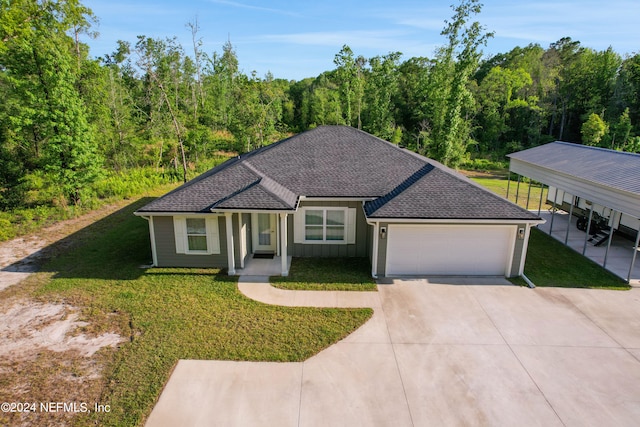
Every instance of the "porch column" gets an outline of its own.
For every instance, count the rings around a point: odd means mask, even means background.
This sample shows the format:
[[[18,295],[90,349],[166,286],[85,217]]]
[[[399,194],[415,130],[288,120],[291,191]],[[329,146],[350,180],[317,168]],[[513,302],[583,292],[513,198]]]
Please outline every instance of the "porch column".
[[[372,267],[372,271],[371,273],[373,278],[377,278],[378,255],[379,239],[379,222],[374,223],[373,239],[372,256],[371,261]]]
[[[232,212],[225,212],[226,232],[227,253],[228,263],[228,275],[236,275],[235,267],[234,246],[233,237],[232,216]]]
[[[636,239],[633,253],[630,267],[627,279],[628,284],[630,282],[632,273],[633,271],[640,242],[640,227],[636,234]]]
[[[281,267],[281,275],[284,277],[288,276],[288,257],[287,224],[287,220],[288,214],[284,213],[280,213],[280,245]]]

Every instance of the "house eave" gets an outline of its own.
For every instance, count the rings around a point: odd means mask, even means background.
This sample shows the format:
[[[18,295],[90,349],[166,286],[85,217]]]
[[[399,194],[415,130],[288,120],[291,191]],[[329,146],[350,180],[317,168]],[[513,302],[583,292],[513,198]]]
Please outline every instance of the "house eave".
[[[454,218],[403,218],[381,217],[367,217],[367,222],[373,223],[377,222],[398,223],[414,223],[437,224],[522,224],[524,223],[536,225],[542,224],[547,221],[543,219],[488,219],[484,218],[474,219],[464,218],[460,219]]]

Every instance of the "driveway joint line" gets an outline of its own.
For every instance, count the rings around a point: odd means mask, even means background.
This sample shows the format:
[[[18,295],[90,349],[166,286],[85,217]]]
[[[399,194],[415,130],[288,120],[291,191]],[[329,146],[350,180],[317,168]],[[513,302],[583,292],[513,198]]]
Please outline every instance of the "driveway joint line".
[[[547,403],[558,419],[560,423],[564,426],[567,424],[562,420],[556,409],[551,403],[546,395],[540,387],[524,364],[505,337],[485,308],[481,302],[474,293],[471,293],[474,299],[478,304],[501,337],[505,343],[510,352],[511,352],[527,375],[538,390]]]
[[[389,340],[390,345],[393,353],[395,365],[396,367],[402,388],[404,397],[408,412],[410,421],[412,426],[416,426],[415,425],[412,412],[409,402],[405,386],[405,384],[399,365],[396,353],[395,343],[393,340],[389,329],[387,317],[383,307],[382,299],[382,295],[380,295],[380,309],[383,317],[385,321],[385,327]],[[377,292],[380,292],[379,288]]]

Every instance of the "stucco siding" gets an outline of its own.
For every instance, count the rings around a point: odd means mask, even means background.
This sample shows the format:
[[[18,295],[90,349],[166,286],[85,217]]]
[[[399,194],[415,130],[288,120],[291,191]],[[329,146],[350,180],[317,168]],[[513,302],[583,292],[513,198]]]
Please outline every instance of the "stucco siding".
[[[158,267],[183,267],[206,268],[227,268],[226,243],[226,231],[223,217],[218,219],[218,224],[220,240],[220,254],[203,255],[181,254],[176,253],[174,226],[173,217],[169,216],[153,216]]]

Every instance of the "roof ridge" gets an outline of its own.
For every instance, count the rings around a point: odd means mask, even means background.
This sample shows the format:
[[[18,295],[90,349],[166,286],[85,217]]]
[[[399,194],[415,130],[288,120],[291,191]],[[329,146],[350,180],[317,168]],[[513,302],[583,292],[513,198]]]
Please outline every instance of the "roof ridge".
[[[299,196],[288,188],[277,182],[268,176],[263,173],[247,160],[241,163],[241,164],[257,175],[261,178],[259,182],[261,186],[275,197],[280,201],[287,205],[290,204],[278,195],[281,194],[297,200]]]
[[[261,179],[259,178],[245,186],[226,196],[218,200],[208,207],[209,210],[213,210],[216,206],[221,204],[231,199],[253,187],[259,184]]]
[[[408,188],[435,168],[431,163],[427,163],[386,194],[372,201],[365,203],[366,214],[369,216],[381,208],[403,192]]]

